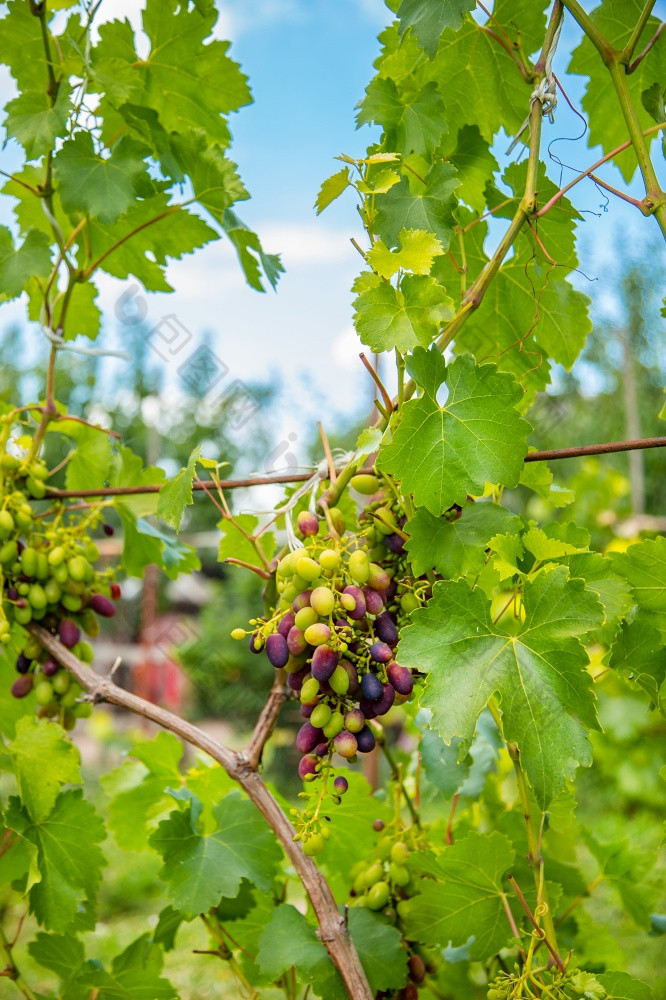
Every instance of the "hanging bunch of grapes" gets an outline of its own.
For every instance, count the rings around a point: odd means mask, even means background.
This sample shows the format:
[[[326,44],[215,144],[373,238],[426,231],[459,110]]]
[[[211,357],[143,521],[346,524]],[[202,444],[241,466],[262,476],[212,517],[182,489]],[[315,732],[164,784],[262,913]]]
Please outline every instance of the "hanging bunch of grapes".
[[[103,523],[103,505],[94,505],[71,509],[61,502],[39,504],[46,496],[45,481],[49,473],[45,462],[39,457],[22,456],[5,451],[0,458],[1,485],[0,494],[0,643],[9,645],[13,625],[27,626],[34,621],[47,629],[84,662],[92,662],[93,650],[82,634],[93,637],[99,633],[98,616],[111,617],[115,612],[115,601],[120,598],[120,588],[113,578],[113,570],[97,568],[101,553],[90,535],[99,529],[110,535],[114,529]],[[37,640],[26,633],[16,659],[17,678],[10,689],[16,698],[26,697],[33,689],[40,717],[57,718],[67,730],[73,728],[76,718],[90,714],[90,705],[79,699],[83,692],[67,672],[46,653]]]
[[[373,498],[361,512],[356,525],[349,532],[341,511],[332,507],[323,519],[306,510],[298,515],[298,532],[304,543],[287,554],[276,565],[276,586],[281,599],[265,620],[255,620],[249,646],[254,653],[265,653],[273,667],[286,670],[288,687],[300,698],[303,722],[295,741],[301,756],[298,773],[307,785],[302,795],[308,802],[298,815],[298,833],[306,853],[314,856],[323,850],[327,833],[322,807],[327,797],[337,798],[347,790],[347,778],[334,772],[334,755],[350,761],[373,750],[382,728],[375,723],[393,707],[411,698],[416,677],[396,659],[399,632],[408,615],[429,596],[429,581],[413,579],[404,552],[404,515],[397,497],[389,498],[374,475],[364,474],[353,477],[350,484],[357,492]],[[239,628],[232,633],[238,639],[248,634]]]

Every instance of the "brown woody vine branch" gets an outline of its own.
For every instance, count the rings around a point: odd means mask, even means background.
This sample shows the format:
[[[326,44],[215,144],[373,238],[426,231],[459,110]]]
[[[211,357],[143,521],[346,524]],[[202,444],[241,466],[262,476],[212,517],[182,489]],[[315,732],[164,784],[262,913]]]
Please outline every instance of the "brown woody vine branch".
[[[222,766],[228,775],[239,783],[271,827],[305,888],[319,924],[319,935],[342,978],[352,1000],[373,1000],[366,976],[329,886],[313,861],[304,854],[300,843],[294,841],[294,829],[276,800],[267,788],[249,757],[250,752],[256,758],[274,720],[273,713],[261,713],[264,719],[260,731],[258,724],[246,754],[234,752],[188,721],[115,685],[110,679],[98,676],[44,628],[33,623],[26,628],[57,661],[68,670],[95,703],[108,702],[149,720],[206,753]]]

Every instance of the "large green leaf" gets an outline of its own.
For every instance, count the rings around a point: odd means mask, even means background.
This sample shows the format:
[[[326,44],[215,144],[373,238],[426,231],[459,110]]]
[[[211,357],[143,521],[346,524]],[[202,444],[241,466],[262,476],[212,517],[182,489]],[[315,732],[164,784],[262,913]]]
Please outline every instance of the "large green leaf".
[[[455,579],[466,574],[481,572],[486,556],[485,549],[490,539],[496,534],[514,530],[520,523],[519,518],[508,509],[490,502],[467,503],[460,512],[449,520],[445,517],[434,517],[426,508],[419,508],[405,526],[405,530],[411,537],[405,544],[415,577],[419,576],[433,568],[444,578]]]
[[[597,975],[598,980],[607,992],[607,1000],[654,1000],[654,993],[648,984],[637,979],[624,972],[607,972]]]
[[[161,877],[167,884],[174,904],[185,916],[194,916],[217,904],[221,896],[235,896],[244,877],[264,891],[270,889],[281,853],[269,828],[258,819],[255,807],[234,791],[217,804],[213,811],[219,827],[209,835],[201,834],[191,803],[182,811],[174,811],[168,819],[161,822],[149,841],[162,856],[164,861]]]
[[[61,85],[56,100],[53,106],[44,88],[38,91],[26,91],[6,106],[7,115],[4,124],[8,137],[13,137],[23,146],[28,160],[37,159],[54,147],[55,140],[66,135],[71,105],[68,87]]]
[[[413,153],[429,157],[439,144],[446,127],[445,107],[436,85],[433,81],[421,87],[407,89],[398,87],[392,79],[376,76],[368,87],[357,118],[357,125],[375,122],[383,127],[385,148],[406,155]]]
[[[497,372],[494,365],[476,366],[470,356],[460,357],[444,370],[438,367],[439,352],[433,347],[429,353],[420,348],[415,351],[408,368],[417,381],[433,378],[421,398],[406,402],[391,441],[382,445],[379,455],[379,467],[400,479],[404,490],[413,494],[416,504],[425,506],[433,515],[439,515],[455,503],[463,505],[468,494],[482,495],[486,482],[516,486],[522,469],[530,426],[517,412],[516,405],[523,395],[511,376]],[[436,394],[443,380],[450,392],[443,407],[438,404]],[[416,364],[426,369],[425,377],[416,373]]]
[[[397,246],[402,229],[424,230],[434,234],[440,241],[445,250],[449,245],[455,223],[452,213],[454,192],[461,182],[454,167],[448,163],[439,163],[432,166],[426,177],[415,177],[412,172],[384,194],[376,196],[377,210],[374,229],[388,247]]]
[[[428,865],[428,874],[438,880],[421,879],[418,892],[406,905],[405,930],[408,938],[432,947],[463,946],[469,944],[469,955],[472,959],[485,960],[509,944],[513,935],[507,919],[503,899],[502,877],[513,865],[515,857],[510,841],[500,833],[481,834],[475,832],[455,841],[436,861]],[[413,868],[419,873],[419,855],[414,857]]]
[[[19,791],[25,809],[35,823],[39,823],[47,817],[53,808],[62,785],[68,783],[80,784],[80,753],[67,737],[61,726],[48,720],[38,720],[31,716],[26,716],[17,722],[15,739],[8,744],[7,752],[15,773]]]
[[[257,962],[262,972],[272,981],[276,981],[292,967],[296,968],[300,980],[312,985],[315,994],[327,1000],[345,1000],[347,994],[339,974],[323,944],[318,940],[315,930],[295,907],[289,904],[283,904],[275,909],[260,938]]]
[[[404,665],[429,674],[420,702],[433,711],[433,725],[447,743],[454,738],[461,739],[461,755],[469,749],[480,713],[493,695],[500,700],[504,737],[519,746],[522,762],[542,809],[562,789],[566,777],[573,777],[577,764],[591,764],[591,749],[585,728],[597,728],[593,684],[585,668],[589,658],[579,638],[600,625],[604,614],[596,596],[585,590],[582,580],[568,580],[566,568],[559,567],[524,585],[525,620],[514,635],[492,622],[486,597],[462,581],[436,583],[430,604],[412,614],[413,623],[401,632],[400,659]]]
[[[179,531],[185,507],[193,504],[192,484],[196,474],[196,466],[201,454],[202,445],[198,445],[191,453],[186,467],[181,468],[172,479],[166,482],[160,490],[157,508],[157,515],[171,527]]]
[[[87,212],[105,224],[112,224],[127,210],[134,200],[139,179],[146,180],[146,166],[132,142],[121,139],[105,157],[94,150],[91,134],[78,131],[73,137],[65,141],[54,159],[54,172],[58,185],[60,200],[65,211],[73,215],[80,212]]]
[[[355,282],[354,288],[359,294],[354,301],[355,313],[354,320],[361,340],[376,353],[397,349],[404,354],[417,346],[428,347],[437,334],[441,323],[451,318],[453,314],[453,304],[443,287],[432,278],[424,275],[405,275],[397,289],[385,279],[365,271]]]
[[[19,296],[33,276],[44,277],[48,275],[51,269],[51,254],[50,241],[46,235],[37,229],[30,229],[20,247],[15,247],[11,232],[5,227],[0,225],[0,299],[10,300]]]
[[[398,12],[401,33],[410,27],[431,59],[435,56],[441,34],[447,28],[457,30],[461,27],[464,14],[474,8],[474,0],[402,0]]]

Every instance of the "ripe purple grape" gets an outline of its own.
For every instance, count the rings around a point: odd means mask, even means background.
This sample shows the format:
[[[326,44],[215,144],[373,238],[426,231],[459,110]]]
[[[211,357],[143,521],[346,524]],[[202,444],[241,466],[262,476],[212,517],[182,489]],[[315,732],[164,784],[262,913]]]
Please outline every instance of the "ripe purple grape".
[[[384,607],[384,600],[381,594],[376,590],[370,587],[363,588],[363,592],[366,604],[366,613],[373,615],[380,615]]]
[[[337,794],[341,795],[345,793],[348,789],[349,785],[347,779],[342,775],[338,775],[334,780],[334,789]]]
[[[116,612],[115,606],[111,599],[101,594],[94,594],[90,597],[89,604],[90,608],[102,617],[113,617]]]
[[[375,832],[381,832],[385,827],[385,823],[380,819],[376,819],[378,820],[373,821],[372,827]]]
[[[413,983],[420,984],[425,979],[426,973],[426,968],[423,960],[420,955],[415,953],[410,955],[408,963],[410,979],[411,979]]]
[[[286,638],[288,648],[290,653],[296,656],[300,655],[306,650],[307,646],[303,631],[294,625],[290,630]]]
[[[370,655],[372,659],[379,663],[389,663],[393,658],[393,652],[390,646],[382,642],[374,642],[370,648]]]
[[[315,755],[319,757],[323,757],[327,755],[329,750],[328,742],[319,742],[315,748]]]
[[[263,651],[264,645],[263,637],[259,633],[255,633],[250,636],[248,645],[250,650],[253,654],[257,654]]]
[[[32,661],[22,653],[19,654],[16,660],[15,667],[16,671],[20,674],[25,674],[29,671]]]
[[[361,680],[361,690],[365,698],[372,702],[378,701],[381,698],[383,691],[382,683],[377,675],[372,673],[366,673]]]
[[[266,643],[266,653],[270,663],[277,669],[284,667],[289,659],[289,651],[287,641],[284,636],[278,633],[275,633],[268,636]]]
[[[353,734],[343,729],[334,739],[334,745],[336,752],[346,759],[352,758],[357,751],[357,739]]]
[[[406,540],[396,533],[387,536],[383,539],[387,548],[392,552],[398,554],[402,553]]]
[[[302,511],[298,514],[297,521],[298,528],[303,537],[312,537],[318,534],[319,528],[319,523],[317,517],[313,514],[307,511]]]
[[[377,707],[378,702],[370,701],[367,698],[361,697],[359,706],[364,718],[368,720],[376,718],[377,714],[376,705]]]
[[[295,613],[302,609],[310,606],[310,598],[312,591],[310,590],[306,590],[299,594],[292,602],[292,608]]]
[[[374,749],[376,742],[374,734],[368,726],[365,726],[356,736],[358,751],[362,753],[368,753]]]
[[[59,624],[59,638],[63,645],[71,649],[81,639],[81,633],[79,627],[70,619],[63,619]]]
[[[34,680],[32,674],[26,674],[17,678],[11,686],[11,694],[18,699],[25,697],[29,694],[33,687]]]
[[[349,660],[344,659],[341,660],[339,665],[343,667],[349,676],[349,685],[347,694],[354,697],[360,689],[360,686],[357,669]]]
[[[392,617],[389,612],[383,611],[377,618],[374,624],[375,633],[381,641],[392,647],[397,644],[399,636],[397,627]]]
[[[316,648],[311,661],[311,671],[313,676],[320,682],[327,681],[332,675],[338,663],[339,658],[339,654],[329,646],[325,645],[321,645]]]
[[[300,713],[303,718],[309,719],[314,709],[316,702],[312,703],[302,704],[300,709]]]
[[[307,675],[308,671],[307,668],[303,668],[295,673],[288,674],[287,679],[287,684],[290,689],[296,693],[300,692],[303,685],[304,679]]]
[[[343,601],[343,605],[347,611],[348,617],[355,621],[361,620],[366,615],[366,603],[363,591],[360,587],[353,585],[349,585],[343,589],[343,596],[348,598],[347,602]],[[351,604],[353,600],[353,607],[347,607],[346,604]]]
[[[51,677],[58,673],[60,668],[58,663],[51,659],[47,659],[42,666],[42,671],[45,677]]]
[[[283,616],[277,626],[277,632],[286,639],[288,636],[290,631],[294,625],[294,620],[295,616],[293,611]]]
[[[316,728],[309,722],[305,722],[300,728],[296,738],[296,748],[303,754],[307,754],[311,753],[322,739],[322,730]]]
[[[374,704],[376,716],[381,716],[387,713],[393,704],[395,699],[395,690],[391,684],[387,683],[383,688],[381,697]]]
[[[300,778],[304,780],[307,775],[314,775],[317,773],[318,761],[317,757],[312,754],[304,755],[299,763],[298,771]]]
[[[103,532],[107,537],[111,537],[115,534],[115,530],[113,526],[108,523],[104,523],[102,527]]]
[[[408,668],[400,665],[396,662],[392,662],[387,668],[387,673],[388,679],[391,684],[399,694],[407,696],[412,692],[414,684],[413,676]]]

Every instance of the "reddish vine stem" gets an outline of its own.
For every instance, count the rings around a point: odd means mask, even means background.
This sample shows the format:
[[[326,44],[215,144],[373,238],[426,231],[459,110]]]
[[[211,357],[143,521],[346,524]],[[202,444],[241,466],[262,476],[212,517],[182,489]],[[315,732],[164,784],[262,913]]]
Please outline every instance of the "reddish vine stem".
[[[246,753],[236,753],[217,741],[204,731],[181,718],[115,685],[110,679],[98,676],[44,628],[33,623],[27,629],[56,660],[72,674],[94,703],[104,702],[116,705],[134,714],[149,720],[206,753],[222,766],[228,775],[240,784],[274,832],[305,888],[319,923],[319,935],[344,982],[352,1000],[373,1000],[366,976],[329,886],[313,861],[304,854],[300,843],[294,841],[294,829],[279,804],[267,788],[257,770],[251,766]]]
[[[244,755],[250,767],[255,771],[261,762],[264,747],[271,735],[287,696],[284,683],[284,670],[278,670],[268,698],[261,711]]]
[[[541,940],[543,940],[560,972],[564,973],[566,968],[559,954],[545,935],[544,930],[540,926],[531,911],[524,896],[513,875],[508,875],[507,877],[523,909],[538,935]]]
[[[666,447],[666,436],[642,439],[595,444],[563,449],[555,449],[530,452],[524,459],[525,463],[564,459],[589,455],[617,453],[621,452]],[[276,485],[307,481],[311,476],[311,472],[246,478],[245,479],[212,481],[195,480],[191,486],[194,491],[206,491],[211,487],[218,486],[223,489],[236,489],[262,485]],[[48,500],[57,499],[124,496],[157,493],[162,489],[162,484],[147,484],[147,485],[127,487],[103,487],[98,489],[64,490],[47,487]]]

